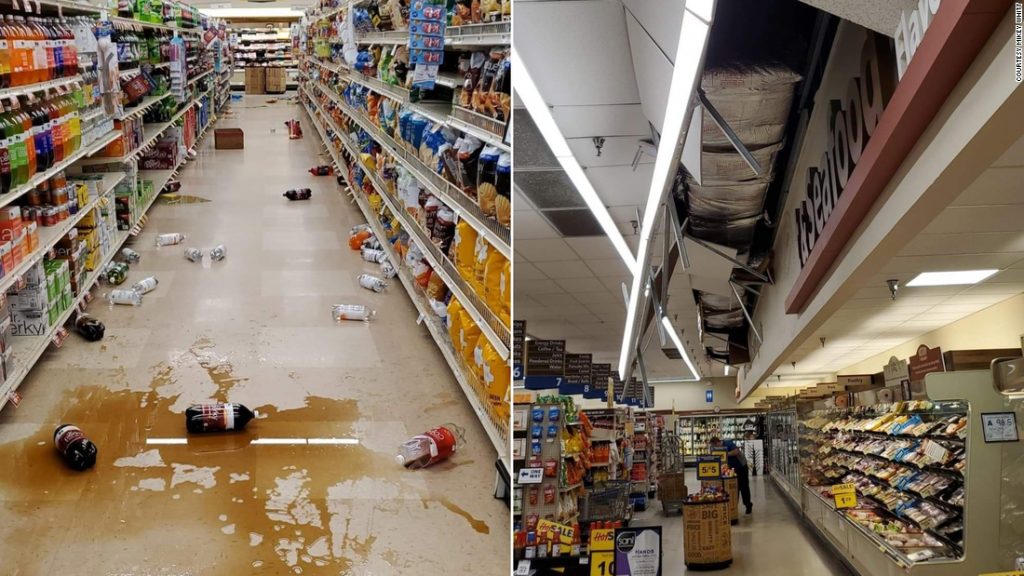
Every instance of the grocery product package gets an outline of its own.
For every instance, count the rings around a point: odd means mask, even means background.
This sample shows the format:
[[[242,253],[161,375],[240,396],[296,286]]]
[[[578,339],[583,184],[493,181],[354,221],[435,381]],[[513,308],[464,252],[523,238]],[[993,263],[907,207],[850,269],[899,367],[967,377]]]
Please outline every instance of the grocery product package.
[[[468,280],[474,277],[474,257],[477,247],[477,239],[478,235],[475,229],[466,221],[460,221],[455,228],[454,240],[452,244],[451,253],[452,258],[460,274],[464,279]]]
[[[453,296],[447,307],[447,313],[449,337],[456,352],[462,352],[461,340],[459,336],[461,329],[460,318],[460,314],[463,310],[461,303]]]
[[[474,352],[477,341],[481,336],[481,331],[479,327],[472,318],[467,311],[463,310],[459,312],[459,343],[462,356],[467,366],[474,366],[473,360]]]
[[[501,253],[496,250],[490,250],[486,258],[484,273],[484,294],[487,305],[495,314],[500,314],[502,310],[502,303],[506,269],[507,260]]]

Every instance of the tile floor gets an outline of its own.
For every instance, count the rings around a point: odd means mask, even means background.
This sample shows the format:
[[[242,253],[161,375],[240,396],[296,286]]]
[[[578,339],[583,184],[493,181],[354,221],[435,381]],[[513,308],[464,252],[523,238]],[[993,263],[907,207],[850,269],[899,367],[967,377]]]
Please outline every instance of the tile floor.
[[[751,477],[751,498],[754,505],[752,515],[744,515],[741,505],[739,524],[732,527],[733,563],[729,568],[712,573],[726,575],[789,576],[849,576],[850,572],[819,542],[809,528],[805,527],[770,478],[762,475]],[[683,540],[683,521],[679,513],[666,516],[659,501],[654,501],[647,510],[634,516],[633,526],[662,525],[663,571],[665,575],[688,573],[684,564],[682,544]],[[699,490],[700,484],[693,471],[688,471],[687,484],[690,494]]]
[[[346,247],[347,229],[363,220],[356,207],[338,192],[332,177],[313,178],[306,170],[318,162],[316,130],[307,125],[304,140],[288,141],[284,121],[300,113],[295,105],[249,96],[217,125],[245,129],[245,151],[214,151],[212,134],[203,142],[199,159],[184,168],[182,192],[210,202],[154,206],[145,230],[132,245],[143,257],[130,273],[129,283],[153,274],[161,283],[139,308],[109,307],[97,300],[88,311],[106,322],[106,339],[88,344],[73,334],[61,350],[49,350],[20,389],[24,397],[20,407],[7,406],[0,418],[0,574],[33,575],[373,574],[510,574],[508,508],[492,497],[494,452],[426,329],[415,325],[416,311],[398,284],[381,296],[359,289],[353,278],[370,267]],[[188,437],[185,444],[149,445],[147,438],[186,438],[182,413],[190,403],[213,400],[239,402],[265,414],[241,433]],[[467,428],[465,445],[451,461],[424,471],[406,471],[393,462],[396,446],[408,436],[449,421]],[[53,428],[64,421],[79,425],[100,447],[96,468],[80,474],[65,468],[52,447]],[[182,257],[183,246],[155,249],[153,237],[164,232],[188,233],[187,245],[205,249],[224,242],[228,256],[223,262],[192,263]],[[372,323],[333,323],[331,303],[366,303],[378,311]],[[265,438],[346,437],[360,440],[351,446],[283,446],[252,443]],[[312,201],[291,203],[280,196],[285,189],[312,187]]]

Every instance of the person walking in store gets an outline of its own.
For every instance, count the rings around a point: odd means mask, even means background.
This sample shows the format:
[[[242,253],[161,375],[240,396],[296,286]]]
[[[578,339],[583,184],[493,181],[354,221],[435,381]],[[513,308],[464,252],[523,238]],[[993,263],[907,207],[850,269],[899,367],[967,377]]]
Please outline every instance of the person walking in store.
[[[724,441],[718,437],[713,437],[710,441],[711,450],[722,450],[726,451],[728,464],[736,473],[738,489],[748,515],[752,513],[752,503],[750,494],[749,479],[749,468],[745,457],[741,449],[733,441],[729,440]]]

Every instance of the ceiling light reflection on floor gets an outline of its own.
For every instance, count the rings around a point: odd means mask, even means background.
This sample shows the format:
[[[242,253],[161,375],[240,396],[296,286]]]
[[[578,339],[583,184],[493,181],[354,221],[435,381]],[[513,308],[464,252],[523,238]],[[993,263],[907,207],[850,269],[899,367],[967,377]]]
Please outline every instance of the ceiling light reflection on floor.
[[[250,444],[259,445],[357,445],[361,442],[356,438],[281,438],[268,437],[253,439]],[[188,444],[188,438],[146,438],[146,445],[184,445]]]

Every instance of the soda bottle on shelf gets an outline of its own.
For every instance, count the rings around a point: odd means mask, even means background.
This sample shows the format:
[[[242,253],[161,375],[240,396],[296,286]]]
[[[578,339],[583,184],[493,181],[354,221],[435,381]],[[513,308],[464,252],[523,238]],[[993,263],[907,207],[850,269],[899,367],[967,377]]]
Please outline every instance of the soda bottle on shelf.
[[[414,436],[401,445],[396,456],[396,462],[408,468],[423,468],[446,459],[456,452],[458,440],[457,433],[452,429],[459,430],[454,426],[450,424],[433,428],[420,435]]]
[[[187,430],[192,433],[240,430],[245,427],[247,423],[258,416],[258,412],[250,410],[246,406],[235,403],[218,403],[214,404],[199,404],[190,406],[185,413]]]
[[[0,194],[5,194],[12,189],[14,178],[11,154],[11,139],[12,133],[9,125],[6,120],[1,107],[0,110]]]
[[[55,429],[54,436],[54,443],[57,450],[70,467],[80,471],[94,466],[98,451],[96,446],[82,432],[78,427],[68,424],[62,424]]]
[[[0,20],[0,89],[5,89],[11,87],[11,69],[10,46],[7,29],[1,18]]]
[[[57,71],[57,58],[53,32],[46,20],[40,19],[33,19],[41,37],[42,51],[45,67],[46,80],[53,80],[58,78]]]

